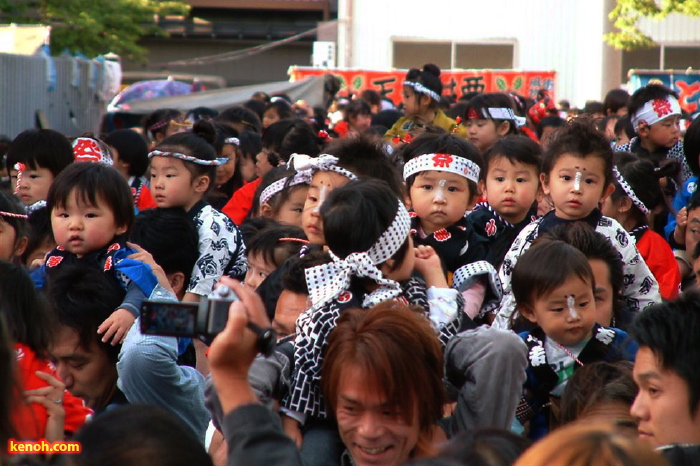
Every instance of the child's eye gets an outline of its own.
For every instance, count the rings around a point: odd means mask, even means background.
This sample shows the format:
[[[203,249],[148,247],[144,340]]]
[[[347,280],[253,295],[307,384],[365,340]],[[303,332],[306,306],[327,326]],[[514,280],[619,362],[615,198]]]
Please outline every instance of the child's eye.
[[[527,181],[526,179],[522,178],[518,178],[515,180],[519,183],[523,183]]]
[[[293,211],[291,212],[302,213],[303,209],[301,208],[295,208],[291,210]]]
[[[459,188],[455,187],[449,187],[448,190],[448,192],[459,192]]]
[[[434,188],[430,185],[423,185],[421,186],[420,187],[420,188],[428,191],[433,189]]]
[[[563,307],[561,308],[556,308],[550,310],[553,312],[559,313],[563,311]]]
[[[89,218],[96,218],[98,215],[94,213],[88,213],[84,215],[86,216],[84,217]]]
[[[569,181],[571,180],[571,176],[569,175],[563,175],[562,174],[561,179],[565,181]]]
[[[596,180],[592,179],[586,179],[585,182],[590,185],[591,184],[595,184],[596,182]]]
[[[579,303],[579,307],[582,308],[584,308],[588,306],[589,305],[589,301],[584,301],[586,302]]]
[[[495,177],[495,181],[499,182],[503,182],[505,179],[506,178],[502,177],[498,176],[500,177]]]

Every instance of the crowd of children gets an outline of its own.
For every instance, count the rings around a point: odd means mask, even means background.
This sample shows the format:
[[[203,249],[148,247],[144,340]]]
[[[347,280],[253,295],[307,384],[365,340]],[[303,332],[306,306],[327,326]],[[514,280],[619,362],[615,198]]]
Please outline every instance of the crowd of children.
[[[337,326],[347,324],[351,309],[410,308],[431,327],[444,358],[446,396],[441,435],[428,435],[436,442],[487,427],[512,432],[507,445],[527,448],[518,439],[540,439],[598,407],[604,420],[609,400],[622,405],[629,425],[641,420],[629,415],[635,388],[631,369],[638,343],[629,334],[639,313],[700,285],[700,195],[695,195],[700,171],[700,123],[681,110],[676,93],[660,84],[649,84],[630,95],[618,88],[582,115],[567,116],[544,91],[534,100],[507,93],[470,94],[458,100],[444,94],[438,66],[430,64],[408,71],[402,89],[402,114],[371,91],[334,100],[331,108],[313,109],[286,96],[256,93],[248,103],[222,111],[160,109],[144,119],[143,126],[70,138],[49,129],[29,129],[14,137],[4,157],[0,212],[0,337],[8,336],[16,354],[9,425],[0,422],[0,438],[66,440],[114,405],[147,401],[183,419],[190,404],[193,420],[180,423],[202,441],[205,398],[211,421],[206,442],[213,464],[243,464],[230,455],[222,430],[228,394],[208,374],[207,354],[214,335],[152,337],[140,334],[144,304],[157,299],[191,303],[202,312],[220,280],[237,279],[259,296],[279,340],[274,353],[254,359],[249,376],[253,393],[279,416],[284,433],[295,441],[305,465],[379,464],[390,447],[379,442],[349,445],[341,425],[361,411],[362,399],[343,399],[342,423],[324,363]],[[66,320],[60,303],[87,303],[90,298],[67,289],[65,276],[93,276],[102,285],[109,312],[95,328],[113,366],[120,351],[116,372],[110,388],[98,397],[87,397],[55,349]],[[178,395],[177,407],[164,396],[134,396],[137,346],[150,358],[148,342],[163,350],[151,359],[164,368],[142,379],[162,377],[164,390]],[[413,415],[389,399],[371,415],[400,426]],[[93,336],[80,331],[79,347],[89,350]],[[435,451],[422,444],[410,453]]]

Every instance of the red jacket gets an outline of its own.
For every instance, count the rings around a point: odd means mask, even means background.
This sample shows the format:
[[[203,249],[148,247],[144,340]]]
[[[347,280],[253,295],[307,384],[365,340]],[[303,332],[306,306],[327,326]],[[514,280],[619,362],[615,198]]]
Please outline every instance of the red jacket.
[[[17,358],[17,380],[22,391],[35,389],[47,386],[47,382],[39,378],[35,372],[40,371],[48,373],[58,378],[55,368],[48,360],[37,357],[33,350],[21,343],[15,343],[14,347]],[[16,431],[18,439],[27,440],[37,440],[45,437],[45,429],[48,418],[47,410],[42,406],[36,403],[26,404],[22,401],[17,401],[11,414],[13,427]],[[63,397],[63,405],[65,412],[65,431],[71,434],[77,431],[94,412],[85,406],[83,400],[72,395],[66,390]]]
[[[228,216],[237,226],[241,224],[251,210],[255,193],[262,180],[261,178],[258,178],[246,184],[234,192],[231,198],[223,208],[222,212]]]
[[[648,229],[637,242],[636,246],[650,270],[658,282],[661,296],[665,299],[671,299],[678,296],[681,279],[679,268],[671,248],[661,235]]]

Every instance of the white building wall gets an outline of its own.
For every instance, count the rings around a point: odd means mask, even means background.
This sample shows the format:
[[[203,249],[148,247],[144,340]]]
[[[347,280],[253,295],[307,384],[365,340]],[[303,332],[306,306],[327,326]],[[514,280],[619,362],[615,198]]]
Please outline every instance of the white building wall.
[[[339,47],[339,64],[355,68],[386,69],[392,66],[392,43],[393,39],[469,42],[497,40],[511,40],[515,42],[514,67],[524,70],[557,70],[557,99],[568,99],[575,105],[583,105],[588,99],[600,99],[607,89],[601,89],[603,50],[604,0],[492,0],[488,1],[424,0],[339,0],[339,13],[341,24],[345,11],[351,11],[352,36],[349,48]],[[419,68],[424,63],[415,63]]]
[[[696,44],[700,43],[700,18],[696,17],[690,17],[677,14],[673,14],[662,20],[658,21],[651,19],[643,19],[640,23],[640,29],[645,33],[649,35],[656,41],[661,44],[667,45],[686,44]],[[700,69],[700,63],[695,67]]]

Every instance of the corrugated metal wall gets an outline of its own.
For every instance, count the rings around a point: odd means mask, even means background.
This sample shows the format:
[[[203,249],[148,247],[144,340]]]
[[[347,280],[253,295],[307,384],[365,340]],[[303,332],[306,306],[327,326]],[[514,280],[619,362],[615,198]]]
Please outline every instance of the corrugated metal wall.
[[[100,98],[99,89],[100,75],[102,67],[99,63],[65,57],[52,57],[55,66],[56,78],[53,90],[49,90],[49,82],[46,59],[42,57],[7,54],[0,54],[0,133],[13,137],[23,130],[37,126],[37,112],[42,112],[49,127],[70,136],[79,135],[87,131],[98,132],[102,115],[106,110],[106,103]]]

